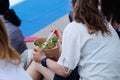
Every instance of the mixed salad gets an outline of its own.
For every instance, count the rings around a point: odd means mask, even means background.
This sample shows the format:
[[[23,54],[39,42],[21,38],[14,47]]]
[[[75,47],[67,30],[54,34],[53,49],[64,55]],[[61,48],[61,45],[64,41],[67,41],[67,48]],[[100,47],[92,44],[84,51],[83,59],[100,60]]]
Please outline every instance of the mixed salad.
[[[41,44],[38,42],[34,42],[34,45],[37,46],[38,46],[43,49],[51,49],[57,46],[57,42],[58,42],[56,38],[54,37],[53,37],[48,40],[48,41]]]

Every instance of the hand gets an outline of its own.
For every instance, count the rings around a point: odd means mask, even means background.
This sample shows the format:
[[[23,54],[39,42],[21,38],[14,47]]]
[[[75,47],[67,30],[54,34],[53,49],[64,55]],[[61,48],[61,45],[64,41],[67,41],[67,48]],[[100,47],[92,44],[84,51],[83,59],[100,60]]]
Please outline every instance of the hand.
[[[37,62],[41,62],[42,59],[46,57],[45,53],[41,50],[43,49],[40,49],[38,46],[33,49],[32,59]]]
[[[57,40],[58,38],[61,43],[62,41],[62,31],[58,30],[60,29],[54,28],[56,29],[51,30],[54,31],[54,34],[53,34],[55,38],[56,36]]]

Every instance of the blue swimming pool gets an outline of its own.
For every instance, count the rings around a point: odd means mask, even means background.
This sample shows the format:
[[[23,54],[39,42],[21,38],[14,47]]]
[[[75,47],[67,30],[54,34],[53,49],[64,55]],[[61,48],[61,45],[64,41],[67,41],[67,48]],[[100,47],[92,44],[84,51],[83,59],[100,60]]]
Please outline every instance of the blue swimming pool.
[[[22,21],[22,25],[20,27],[25,37],[27,37],[33,34],[51,23],[56,20],[68,13],[70,9],[70,0],[25,0],[16,5],[12,6],[13,9],[14,7],[14,9],[19,17],[20,17]]]

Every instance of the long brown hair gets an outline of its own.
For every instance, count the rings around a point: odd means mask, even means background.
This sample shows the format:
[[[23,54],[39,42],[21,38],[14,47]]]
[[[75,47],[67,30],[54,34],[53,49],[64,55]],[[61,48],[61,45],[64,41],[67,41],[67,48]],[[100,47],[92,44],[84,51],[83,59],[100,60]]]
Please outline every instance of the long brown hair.
[[[11,47],[8,36],[7,32],[6,27],[2,20],[0,18],[0,60],[4,59],[5,60],[7,61],[5,62],[9,62],[10,60],[14,60],[18,62],[19,65],[20,61],[20,57],[18,53]]]
[[[97,35],[98,31],[101,31],[104,36],[105,33],[109,33],[109,31],[106,26],[107,26],[106,22],[102,15],[98,9],[98,7],[99,1],[97,0],[77,0],[77,2],[76,2],[74,7],[73,10],[73,16],[75,21],[77,22],[81,22],[85,24],[86,24],[88,31],[90,34],[96,33]]]

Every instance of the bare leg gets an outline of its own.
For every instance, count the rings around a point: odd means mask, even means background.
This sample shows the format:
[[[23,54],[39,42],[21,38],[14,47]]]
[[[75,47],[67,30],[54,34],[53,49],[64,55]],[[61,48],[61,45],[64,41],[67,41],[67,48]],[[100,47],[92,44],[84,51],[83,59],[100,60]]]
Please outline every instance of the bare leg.
[[[53,80],[54,74],[52,71],[47,68],[42,66],[40,63],[35,63],[37,62],[32,61],[31,65],[28,67],[27,71],[29,75],[34,79],[32,80],[40,80],[41,76],[42,78],[41,74],[44,76],[45,80]]]
[[[52,71],[45,67],[43,67],[40,63],[39,66],[41,68],[38,69],[39,73],[40,71],[43,76],[44,76],[45,80],[53,80],[54,74]]]
[[[36,68],[37,68],[37,66],[33,60],[32,62],[28,68],[26,69],[27,73],[31,76],[33,80],[40,80],[42,77],[43,76],[39,73],[41,72],[38,72]]]

